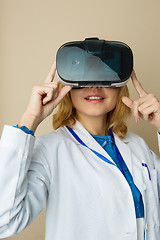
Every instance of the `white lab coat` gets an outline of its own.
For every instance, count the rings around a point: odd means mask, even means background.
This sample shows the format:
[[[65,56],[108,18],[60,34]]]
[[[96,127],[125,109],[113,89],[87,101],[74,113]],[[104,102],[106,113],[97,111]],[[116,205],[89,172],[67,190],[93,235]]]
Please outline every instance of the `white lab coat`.
[[[46,228],[46,240],[137,240],[137,228],[134,204],[132,194],[129,186],[126,180],[118,168],[100,159],[91,151],[77,142],[67,129],[63,127],[51,133],[37,139],[25,133],[21,130],[5,125],[0,144],[0,238],[8,237],[21,231],[34,220],[37,215],[44,209],[47,203]],[[143,197],[145,212],[144,227],[147,240],[160,240],[160,204],[159,200],[160,194],[160,159],[150,150],[142,139],[134,134],[128,133],[125,139],[121,140],[115,135],[116,143],[134,179],[135,183],[141,192]],[[78,121],[73,129],[83,141],[90,147],[113,161],[104,150]],[[147,168],[141,165],[146,162],[150,171],[151,177],[150,182]]]

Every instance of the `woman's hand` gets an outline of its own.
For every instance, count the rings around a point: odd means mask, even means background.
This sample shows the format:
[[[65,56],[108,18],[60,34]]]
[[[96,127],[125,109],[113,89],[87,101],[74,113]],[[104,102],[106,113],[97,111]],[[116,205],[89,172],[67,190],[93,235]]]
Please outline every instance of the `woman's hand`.
[[[135,119],[136,122],[138,122],[140,117],[156,126],[159,132],[160,130],[160,103],[156,97],[152,94],[148,94],[143,88],[137,78],[134,69],[131,76],[131,77],[133,84],[135,88],[139,95],[139,97],[138,99],[134,101],[127,97],[122,97],[122,100],[125,105],[132,109],[133,115]]]
[[[71,86],[67,86],[63,87],[59,92],[59,83],[57,82],[53,82],[56,71],[56,63],[54,62],[48,75],[44,83],[33,87],[32,92],[28,106],[20,121],[19,126],[25,125],[27,127],[31,130],[35,131],[37,127],[45,118],[51,114],[54,109],[59,103],[66,94],[71,90]]]

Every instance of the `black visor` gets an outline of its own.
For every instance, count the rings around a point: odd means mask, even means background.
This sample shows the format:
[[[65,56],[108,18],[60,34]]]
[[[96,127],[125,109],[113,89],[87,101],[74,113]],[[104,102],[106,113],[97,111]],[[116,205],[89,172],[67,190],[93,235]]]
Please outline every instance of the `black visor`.
[[[71,85],[76,87],[92,86],[94,85],[110,87],[119,87],[125,85],[131,75],[133,68],[133,55],[131,49],[125,44],[121,42],[100,40],[97,38],[90,38],[83,41],[78,41],[66,43],[62,45],[59,49],[57,53],[56,59],[57,71],[58,75],[63,83]]]

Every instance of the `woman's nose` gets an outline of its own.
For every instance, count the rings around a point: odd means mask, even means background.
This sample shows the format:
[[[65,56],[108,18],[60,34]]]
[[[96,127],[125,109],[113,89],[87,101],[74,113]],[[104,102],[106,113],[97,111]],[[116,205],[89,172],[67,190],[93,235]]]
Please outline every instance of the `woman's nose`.
[[[89,86],[89,88],[94,88],[92,89],[97,88],[95,89],[99,88],[98,89],[102,88],[102,86]]]

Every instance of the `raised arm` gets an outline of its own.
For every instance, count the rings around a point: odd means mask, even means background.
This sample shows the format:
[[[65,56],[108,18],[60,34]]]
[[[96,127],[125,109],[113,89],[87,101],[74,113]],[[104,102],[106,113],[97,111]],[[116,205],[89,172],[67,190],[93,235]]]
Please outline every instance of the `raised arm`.
[[[26,133],[20,129],[15,128],[11,126],[5,126],[2,135],[0,143],[0,194],[0,238],[8,237],[21,231],[36,218],[37,215],[45,208],[50,184],[50,180],[52,177],[48,163],[48,152],[41,142],[31,135]],[[18,125],[21,126],[25,126],[31,130],[35,131],[37,127],[53,110],[65,95],[71,88],[67,86],[62,88],[59,92],[59,84],[54,82],[53,81],[55,74],[56,68],[54,63],[44,83],[33,88],[30,100],[26,110],[23,115]]]

